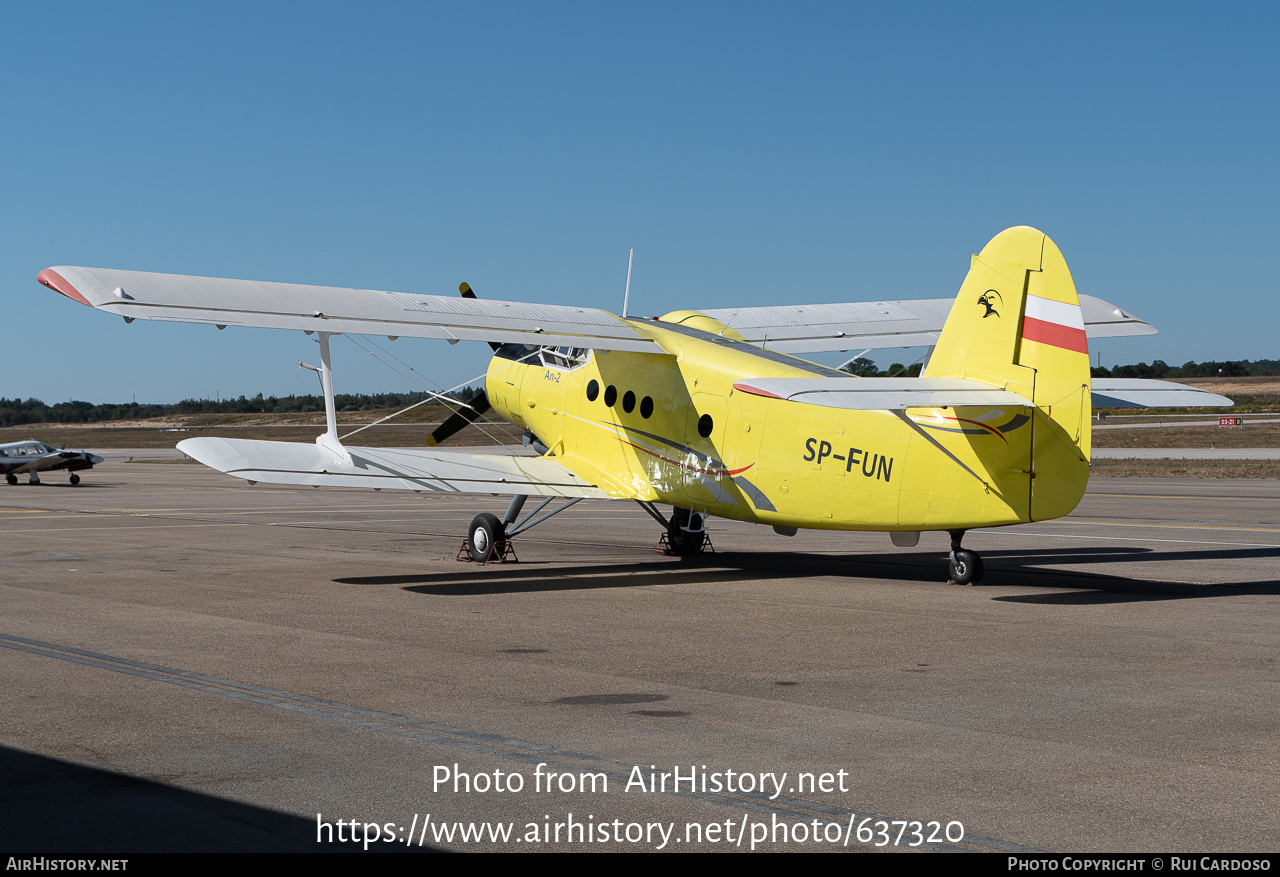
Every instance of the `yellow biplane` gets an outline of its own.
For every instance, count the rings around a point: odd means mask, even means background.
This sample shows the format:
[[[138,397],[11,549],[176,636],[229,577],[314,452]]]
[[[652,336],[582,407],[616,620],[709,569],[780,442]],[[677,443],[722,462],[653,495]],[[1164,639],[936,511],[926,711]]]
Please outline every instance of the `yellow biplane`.
[[[126,318],[296,329],[319,335],[328,428],[313,444],[209,438],[183,440],[177,447],[214,469],[248,480],[282,484],[508,494],[514,497],[503,519],[481,513],[466,536],[473,560],[502,556],[513,537],[586,497],[635,500],[665,529],[664,544],[675,554],[702,550],[707,515],[763,524],[787,535],[802,529],[889,531],[896,546],[914,546],[923,530],[947,532],[951,537],[950,578],[960,584],[981,580],[982,558],[960,544],[966,530],[1058,518],[1073,510],[1086,489],[1090,468],[1090,421],[1093,406],[1223,406],[1231,401],[1184,385],[1142,380],[1090,381],[1088,337],[1154,333],[1149,325],[1101,299],[1079,295],[1056,244],[1036,229],[1020,226],[1000,233],[976,256],[956,299],[679,311],[645,321],[585,308],[480,300],[463,283],[462,298],[71,267],[46,268],[37,279],[60,294]],[[381,449],[347,446],[337,437],[329,338],[343,333],[488,341],[495,350],[483,393],[433,433],[425,449]],[[932,346],[919,378],[861,378],[798,358],[796,352]],[[432,447],[490,408],[522,428],[539,456],[461,453]],[[526,498],[545,497],[541,505],[521,517]]]

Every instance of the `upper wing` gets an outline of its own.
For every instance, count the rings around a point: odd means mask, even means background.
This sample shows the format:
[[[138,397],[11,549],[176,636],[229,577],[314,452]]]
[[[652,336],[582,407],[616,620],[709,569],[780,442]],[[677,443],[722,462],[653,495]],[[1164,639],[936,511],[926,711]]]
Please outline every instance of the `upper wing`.
[[[854,349],[864,347],[869,349],[935,345],[956,299],[931,300],[774,306],[707,310],[701,311],[742,335],[747,341],[790,353]],[[1096,296],[1080,295],[1087,337],[1155,334],[1157,329]]]
[[[617,316],[596,309],[443,296],[65,266],[42,270],[37,277],[42,284],[82,303],[129,318],[346,333],[485,341],[540,346],[567,346],[661,353],[657,344]],[[869,348],[928,346],[935,344],[955,300],[932,300],[711,309],[703,312],[738,332],[749,342],[792,353]],[[1088,295],[1080,297],[1088,337],[1155,334],[1155,328],[1105,301]]]
[[[208,467],[254,482],[317,486],[404,489],[410,490],[605,498],[610,494],[578,476],[553,458],[475,454],[451,451],[346,447],[348,462],[320,445],[209,437],[184,440],[176,447]]]
[[[471,340],[539,346],[567,346],[660,353],[661,349],[620,318],[600,310],[567,306],[532,304],[456,297],[189,276],[106,269],[61,266],[41,271],[37,279],[49,288],[88,305],[129,318],[344,333]]]

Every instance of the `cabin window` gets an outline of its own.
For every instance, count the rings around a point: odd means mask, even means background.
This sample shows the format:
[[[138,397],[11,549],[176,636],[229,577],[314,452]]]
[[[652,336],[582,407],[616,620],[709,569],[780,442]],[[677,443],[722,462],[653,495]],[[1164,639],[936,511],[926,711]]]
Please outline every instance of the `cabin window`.
[[[635,409],[636,399],[634,392],[628,390],[623,397],[623,408],[626,413],[630,413]]]
[[[593,379],[589,383],[586,389],[586,395],[589,402],[594,402],[599,395],[599,383]]]
[[[648,419],[652,416],[654,404],[652,398],[646,395],[641,402],[640,406],[640,410],[643,418]]]
[[[610,385],[605,389],[604,399],[606,406],[613,407],[617,400],[617,391],[615,386]]]
[[[708,414],[704,414],[699,418],[698,425],[698,431],[701,436],[705,438],[710,437],[714,426],[712,417]]]

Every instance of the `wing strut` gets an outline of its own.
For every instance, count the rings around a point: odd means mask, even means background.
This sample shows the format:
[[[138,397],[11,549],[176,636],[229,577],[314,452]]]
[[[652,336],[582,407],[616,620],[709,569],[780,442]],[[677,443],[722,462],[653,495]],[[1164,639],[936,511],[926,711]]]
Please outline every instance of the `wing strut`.
[[[564,504],[539,517],[539,513],[557,497],[549,496],[532,511],[519,520],[509,525],[510,529],[505,532],[506,537],[509,538],[528,530],[580,501],[586,497],[565,498]],[[512,507],[516,508],[517,517],[524,498],[516,495],[512,502]],[[511,509],[509,508],[507,516],[511,516]],[[517,506],[517,500],[521,500]]]
[[[321,366],[320,373],[325,402],[326,418],[326,433],[316,438],[316,444],[334,454],[343,462],[351,463],[350,455],[339,439],[337,432],[336,413],[330,350],[330,342],[331,333],[321,331],[317,333],[321,352]]]

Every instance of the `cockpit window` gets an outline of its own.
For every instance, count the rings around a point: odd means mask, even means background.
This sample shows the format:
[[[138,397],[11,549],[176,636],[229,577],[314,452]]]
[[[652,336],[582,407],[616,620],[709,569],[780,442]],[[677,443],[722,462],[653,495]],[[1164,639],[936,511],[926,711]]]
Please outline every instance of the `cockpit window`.
[[[569,371],[582,367],[589,362],[591,352],[590,348],[581,348],[564,346],[554,348],[544,347],[540,349],[541,363],[546,367],[551,367]]]

